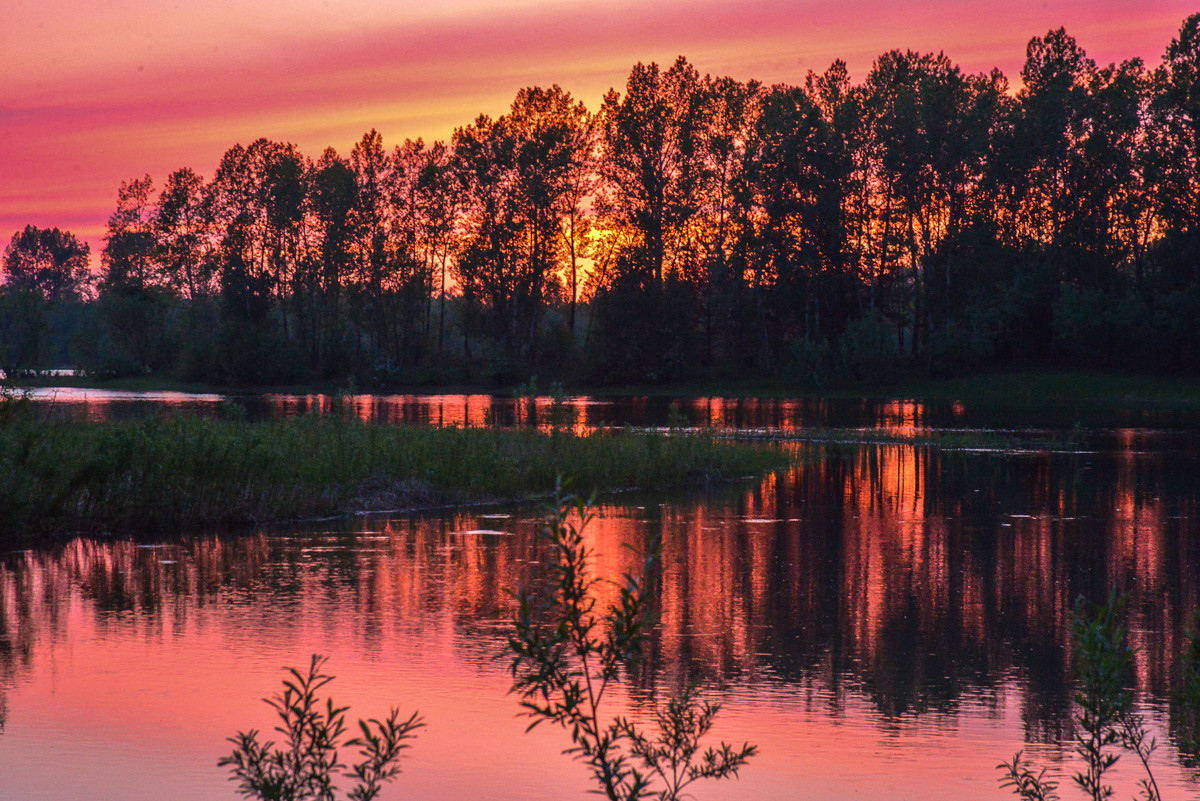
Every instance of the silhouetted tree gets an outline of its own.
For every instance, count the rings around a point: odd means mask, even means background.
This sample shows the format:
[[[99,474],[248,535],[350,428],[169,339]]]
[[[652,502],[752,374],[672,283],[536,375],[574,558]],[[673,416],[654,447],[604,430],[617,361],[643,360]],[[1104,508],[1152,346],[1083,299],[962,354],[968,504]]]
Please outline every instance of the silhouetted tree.
[[[452,237],[457,199],[452,190],[453,185],[448,154],[444,143],[435,143],[430,149],[420,139],[406,141],[392,153],[389,193],[393,258],[396,266],[391,292],[394,296],[398,362],[407,366],[414,366],[423,358],[431,333],[433,299],[437,280],[443,293],[447,263],[453,249]]]
[[[1163,237],[1170,245],[1160,249],[1158,259],[1174,286],[1200,282],[1200,216],[1200,14],[1193,14],[1184,21],[1178,36],[1167,46],[1162,63],[1153,73],[1150,108],[1151,120],[1145,158],[1147,180],[1151,187],[1154,213],[1163,228]]]
[[[745,214],[748,195],[743,175],[748,161],[747,145],[758,111],[760,88],[756,82],[742,83],[730,78],[705,76],[700,85],[707,111],[696,135],[701,161],[700,179],[692,192],[698,209],[684,229],[682,275],[693,285],[701,306],[698,313],[701,328],[703,364],[711,370],[721,362],[739,367],[752,366],[764,355],[753,340],[754,304],[750,301],[747,275],[750,265],[744,246],[747,238],[738,234],[750,223]]]
[[[167,318],[172,304],[171,290],[167,288],[168,278],[161,269],[157,257],[159,248],[153,221],[155,204],[153,180],[147,176],[123,182],[118,192],[117,208],[108,221],[97,302],[97,327],[83,344],[84,366],[95,372],[113,375],[139,374],[163,370],[169,366],[172,352]]]
[[[655,64],[636,64],[628,77],[624,96],[610,89],[600,110],[602,187],[596,205],[606,227],[605,237],[615,238],[616,249],[609,260],[605,285],[600,286],[595,300],[600,369],[611,377],[668,379],[696,366],[696,313],[698,309],[695,286],[686,280],[692,258],[688,227],[699,210],[698,190],[703,178],[704,162],[700,134],[709,99],[696,69],[681,57],[665,73]]]
[[[393,157],[399,193],[404,196],[404,228],[422,264],[420,273],[426,289],[425,334],[429,333],[435,291],[438,303],[438,351],[444,346],[446,305],[448,293],[447,277],[450,259],[456,254],[458,244],[456,226],[461,205],[451,152],[444,142],[436,142],[427,148],[419,138],[414,142],[407,139],[403,147],[397,147]]]
[[[189,168],[182,168],[169,175],[152,213],[151,225],[156,247],[155,258],[163,281],[177,293],[186,298],[193,300],[211,295],[214,291],[214,266],[211,251],[211,216],[204,190],[204,180]]]
[[[616,225],[628,227],[635,234],[625,261],[629,269],[645,269],[654,283],[661,285],[667,272],[677,267],[675,245],[683,227],[697,210],[693,191],[700,179],[702,160],[698,139],[707,100],[697,71],[681,56],[665,73],[655,64],[636,64],[628,77],[624,97],[613,89],[606,95],[600,114],[603,137],[601,171],[605,180],[602,209]]]
[[[79,241],[73,234],[54,228],[46,229],[28,225],[22,231],[14,233],[4,252],[3,261],[3,284],[6,289],[29,290],[49,302],[82,297],[87,294],[91,281],[88,265],[90,250],[88,245]]]
[[[103,272],[101,282],[101,290],[141,290],[156,284],[158,279],[155,267],[155,233],[152,227],[153,198],[154,188],[152,178],[148,174],[142,178],[122,182],[118,192],[117,208],[109,218],[102,257]]]
[[[3,254],[3,281],[0,285],[0,369],[9,377],[44,368],[49,359],[59,359],[76,323],[54,326],[65,309],[78,306],[89,290],[91,279],[88,271],[89,247],[69,232],[27,226],[13,235]],[[61,329],[61,342],[49,342],[48,337],[56,327]]]
[[[456,264],[456,276],[464,301],[464,355],[470,360],[470,338],[473,334],[493,336],[499,345],[502,358],[511,362],[516,357],[519,309],[523,304],[516,298],[522,282],[519,228],[513,193],[515,146],[505,122],[483,115],[468,127],[456,129],[454,134],[455,170],[462,192],[464,207],[460,223],[461,247]]]
[[[1193,14],[1149,73],[1138,59],[1098,66],[1063,28],[1030,39],[1017,93],[999,70],[968,76],[943,54],[889,51],[856,84],[842,61],[796,85],[770,86],[701,74],[682,57],[666,68],[635,64],[622,91],[610,90],[595,116],[558,86],[521,89],[507,114],[458,128],[448,144],[409,140],[389,151],[374,128],[343,158],[330,148],[314,163],[291,144],[262,139],[228,149],[208,184],[188,168],[170,174],[156,199],[149,176],[122,184],[106,238],[100,296],[87,307],[95,329],[76,339],[85,362],[133,371],[164,370],[242,382],[351,375],[387,383],[481,372],[508,382],[561,372],[582,360],[600,381],[756,374],[819,379],[834,370],[876,378],[904,369],[942,372],[1024,362],[1176,370],[1200,365],[1200,20]],[[23,319],[29,348],[7,333],[7,353],[46,351],[31,332],[69,327],[36,315],[50,297],[86,295],[86,258],[31,226],[6,256],[7,331]],[[444,344],[461,334],[463,361],[447,357]],[[19,357],[32,370],[49,356]]]
[[[524,334],[532,348],[536,348],[542,317],[547,306],[560,298],[564,244],[569,255],[571,305],[573,310],[581,236],[583,171],[591,159],[590,120],[586,109],[572,99],[571,95],[556,85],[547,90],[537,87],[521,89],[504,120],[515,147],[513,183],[515,207],[524,242],[522,280],[518,296],[525,299],[528,308],[518,311],[525,327]],[[536,358],[536,352],[530,351],[531,360]]]
[[[754,286],[760,348],[768,358],[779,358],[793,339],[815,340],[820,338],[820,300],[819,283],[825,270],[834,268],[828,252],[831,220],[826,220],[824,213],[841,205],[825,206],[826,172],[835,163],[829,126],[816,102],[804,88],[777,85],[763,95],[750,142],[745,179],[747,226],[742,232],[742,244]]]
[[[298,331],[310,369],[325,377],[356,368],[360,360],[358,338],[353,335],[346,312],[346,289],[352,279],[350,249],[352,230],[352,213],[357,203],[357,182],[349,164],[331,148],[327,148],[314,166],[310,199],[313,243],[306,259],[301,263],[296,284],[298,312],[300,316]]]

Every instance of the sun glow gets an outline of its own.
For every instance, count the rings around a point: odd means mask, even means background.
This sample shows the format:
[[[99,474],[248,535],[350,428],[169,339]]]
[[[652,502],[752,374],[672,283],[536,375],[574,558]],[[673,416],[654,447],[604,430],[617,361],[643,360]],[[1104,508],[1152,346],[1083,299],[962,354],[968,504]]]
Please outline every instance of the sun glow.
[[[764,81],[799,83],[809,69],[821,71],[836,57],[848,60],[853,75],[863,76],[876,56],[892,47],[946,52],[969,73],[1000,66],[1015,83],[1027,38],[1064,24],[1100,63],[1139,55],[1152,65],[1192,6],[1176,0],[1157,2],[1152,10],[1137,2],[1029,2],[973,9],[939,0],[902,7],[882,2],[787,4],[768,0],[747,4],[624,1],[615,8],[594,3],[548,4],[541,0],[460,0],[424,7],[361,0],[333,5],[315,0],[245,4],[223,0],[201,6],[125,0],[99,5],[57,0],[35,3],[18,0],[7,12],[0,38],[0,104],[5,120],[0,136],[0,231],[14,231],[28,224],[71,228],[97,250],[120,181],[148,173],[159,179],[185,165],[207,176],[227,147],[262,136],[295,143],[314,156],[329,144],[346,153],[363,131],[376,127],[393,143],[407,137],[441,139],[482,112],[498,116],[521,86],[560,83],[595,110],[602,92],[621,84],[634,61],[669,62],[684,52],[702,71]]]

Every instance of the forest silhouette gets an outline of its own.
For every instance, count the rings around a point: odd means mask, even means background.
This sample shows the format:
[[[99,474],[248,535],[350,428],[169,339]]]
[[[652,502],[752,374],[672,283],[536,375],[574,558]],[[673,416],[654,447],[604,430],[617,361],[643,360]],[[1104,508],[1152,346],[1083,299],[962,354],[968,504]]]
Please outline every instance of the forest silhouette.
[[[1098,66],[1063,28],[1030,40],[1017,91],[1000,71],[967,75],[943,54],[887,51],[856,84],[841,61],[793,86],[703,76],[683,57],[668,67],[639,63],[594,113],[558,86],[520,89],[508,113],[458,127],[449,142],[407,141],[390,149],[372,129],[344,157],[329,147],[314,160],[291,144],[263,139],[228,149],[209,180],[183,167],[158,184],[148,175],[121,184],[96,275],[88,271],[89,248],[68,232],[31,226],[14,234],[4,254],[0,306],[0,367],[10,377],[68,365],[98,377],[149,375],[233,385],[335,380],[376,387],[474,382],[518,383],[530,377],[604,383],[766,378],[817,384],[829,379],[960,373],[996,368],[1057,367],[1196,373],[1200,361],[1200,13],[1187,18],[1155,67],[1136,59]]]

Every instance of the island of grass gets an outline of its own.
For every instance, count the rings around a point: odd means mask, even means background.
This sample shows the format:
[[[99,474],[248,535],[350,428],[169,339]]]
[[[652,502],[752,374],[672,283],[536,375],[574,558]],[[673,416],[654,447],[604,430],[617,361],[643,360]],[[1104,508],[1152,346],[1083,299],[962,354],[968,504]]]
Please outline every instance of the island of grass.
[[[76,532],[160,532],[306,518],[347,513],[542,497],[554,490],[556,477],[569,475],[580,493],[635,488],[654,490],[759,475],[787,464],[789,457],[780,450],[698,437],[615,431],[578,436],[562,431],[443,428],[373,424],[354,419],[309,417],[258,422],[183,416],[119,422],[57,422],[26,410],[0,419],[0,539],[11,543],[31,537]]]

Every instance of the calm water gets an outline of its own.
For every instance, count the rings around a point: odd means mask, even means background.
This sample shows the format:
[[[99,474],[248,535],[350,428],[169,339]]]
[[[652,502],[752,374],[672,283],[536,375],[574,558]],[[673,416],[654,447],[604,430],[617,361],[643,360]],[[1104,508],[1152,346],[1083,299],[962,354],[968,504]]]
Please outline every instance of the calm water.
[[[812,448],[812,458],[789,473],[708,495],[622,496],[605,506],[590,533],[599,572],[614,577],[637,566],[634,550],[655,534],[664,539],[663,622],[654,636],[650,670],[621,691],[621,710],[639,716],[681,683],[698,680],[723,707],[714,736],[761,747],[738,782],[695,786],[698,799],[1003,799],[994,766],[1022,748],[1061,773],[1070,771],[1069,614],[1076,594],[1101,598],[1114,588],[1132,593],[1129,617],[1140,697],[1161,741],[1157,775],[1167,798],[1196,797],[1196,779],[1178,765],[1166,721],[1166,689],[1177,668],[1188,614],[1200,603],[1200,428],[1170,417],[1134,428],[1132,411],[1116,427],[1073,430],[1069,447],[947,452],[903,445]],[[0,799],[234,799],[233,786],[215,763],[235,730],[274,725],[261,697],[276,692],[284,665],[306,665],[312,652],[329,654],[334,696],[364,716],[419,708],[427,721],[387,799],[560,799],[586,797],[586,771],[558,753],[568,743],[561,732],[545,728],[524,735],[502,653],[513,587],[536,576],[541,558],[534,509],[496,508],[436,516],[348,519],[300,528],[265,528],[248,536],[77,539],[0,558]],[[979,410],[900,403],[703,400],[683,404],[679,412],[694,426],[786,430],[814,425],[972,429],[989,424]],[[358,413],[376,419],[466,424],[531,420],[545,407],[475,396],[410,399],[357,398]],[[665,401],[576,399],[577,424],[661,424],[668,413]],[[1080,410],[1052,410],[1039,419],[1006,419],[993,424],[1044,437],[1075,427]],[[143,398],[88,400],[83,408],[61,394],[55,402],[84,417],[134,415]],[[328,398],[258,398],[268,415],[320,411]],[[215,408],[221,399],[175,398],[198,408]],[[1133,795],[1131,770],[1119,796]]]
[[[348,411],[364,419],[378,422],[441,425],[547,425],[569,419],[578,430],[607,426],[662,426],[675,422],[720,429],[787,431],[814,426],[843,428],[852,427],[987,429],[1141,429],[1198,430],[1200,417],[1194,413],[1128,408],[1086,402],[1029,409],[966,405],[954,402],[933,404],[899,400],[739,398],[701,398],[574,396],[561,399],[558,411],[552,397],[522,398],[488,395],[354,395],[347,400],[324,394],[219,395],[172,392],[137,392],[66,388],[44,388],[33,391],[33,399],[65,417],[86,420],[130,419],[160,413],[165,409],[203,416],[225,414],[232,405],[253,419]]]

